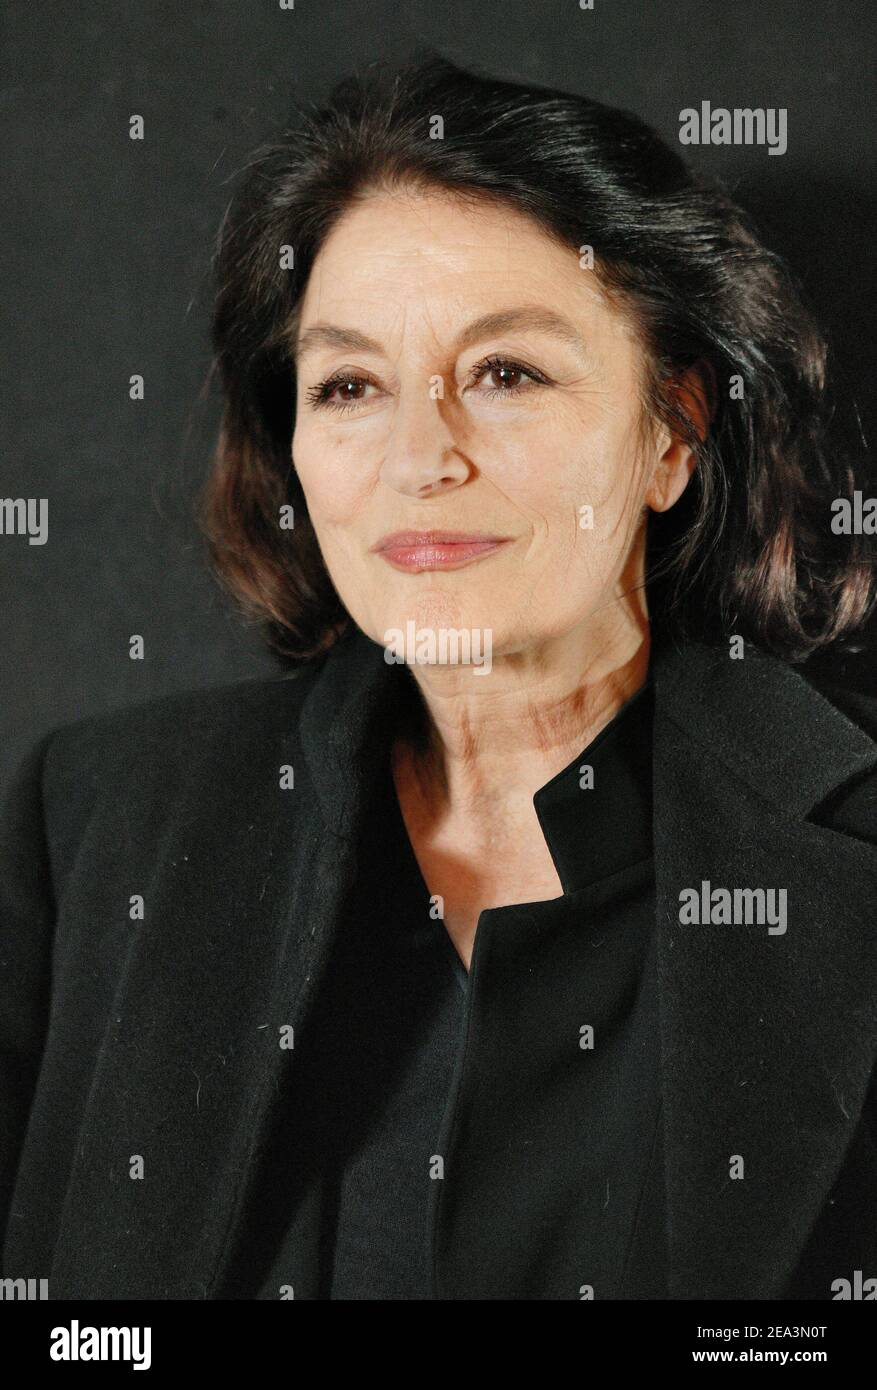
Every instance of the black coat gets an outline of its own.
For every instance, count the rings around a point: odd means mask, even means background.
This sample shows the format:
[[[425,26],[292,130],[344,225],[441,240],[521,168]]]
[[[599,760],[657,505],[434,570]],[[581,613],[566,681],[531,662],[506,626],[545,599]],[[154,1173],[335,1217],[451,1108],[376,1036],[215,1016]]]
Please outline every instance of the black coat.
[[[211,1298],[222,1290],[281,1076],[297,1055],[279,1045],[281,1027],[292,1025],[297,1040],[356,867],[355,840],[410,672],[385,664],[382,649],[353,628],[327,659],[293,674],[163,699],[63,728],[43,738],[23,765],[5,815],[0,853],[0,1051],[0,1212],[5,1228],[4,1277],[49,1277],[49,1298]],[[877,700],[832,691],[830,700],[793,667],[749,648],[743,661],[693,643],[655,651],[654,835],[670,1282],[674,1298],[831,1298],[833,1280],[877,1276]],[[705,880],[715,887],[786,887],[789,925],[783,936],[756,925],[679,925],[679,892]],[[142,922],[128,915],[133,894],[146,900]],[[732,1155],[745,1159],[745,1179],[729,1178]],[[142,1180],[128,1176],[134,1154],[145,1162]],[[282,787],[283,767],[293,768],[294,787]]]

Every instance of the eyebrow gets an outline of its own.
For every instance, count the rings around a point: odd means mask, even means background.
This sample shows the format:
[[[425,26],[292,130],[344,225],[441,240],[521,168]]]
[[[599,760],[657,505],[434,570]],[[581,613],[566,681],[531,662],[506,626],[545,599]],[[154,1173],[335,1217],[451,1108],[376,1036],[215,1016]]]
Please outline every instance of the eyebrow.
[[[469,323],[458,336],[457,347],[460,351],[488,337],[512,330],[527,329],[555,337],[573,347],[585,361],[589,360],[588,350],[584,340],[571,322],[553,310],[537,306],[526,306],[487,313]],[[293,360],[297,360],[307,352],[322,347],[379,353],[384,352],[379,342],[358,331],[329,324],[318,323],[303,331],[293,345]]]

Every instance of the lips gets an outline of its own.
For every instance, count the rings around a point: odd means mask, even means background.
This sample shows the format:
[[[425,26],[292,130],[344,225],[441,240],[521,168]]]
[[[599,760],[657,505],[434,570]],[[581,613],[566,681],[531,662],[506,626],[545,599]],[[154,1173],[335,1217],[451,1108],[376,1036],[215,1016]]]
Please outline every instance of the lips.
[[[468,533],[445,531],[400,531],[386,536],[371,549],[396,568],[408,572],[431,570],[449,570],[464,566],[493,553],[509,543],[511,538],[484,533]]]

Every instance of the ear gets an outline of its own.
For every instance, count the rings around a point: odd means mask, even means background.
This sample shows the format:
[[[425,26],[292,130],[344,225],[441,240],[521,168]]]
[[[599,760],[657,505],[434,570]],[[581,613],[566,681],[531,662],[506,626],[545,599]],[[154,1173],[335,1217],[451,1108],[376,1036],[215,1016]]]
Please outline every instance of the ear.
[[[644,500],[651,509],[661,512],[669,509],[676,503],[687,485],[697,461],[694,450],[681,438],[672,434],[665,425],[657,433],[657,453],[650,482]],[[714,417],[717,398],[716,379],[712,363],[702,358],[668,383],[680,407],[690,418],[699,439],[705,440]]]

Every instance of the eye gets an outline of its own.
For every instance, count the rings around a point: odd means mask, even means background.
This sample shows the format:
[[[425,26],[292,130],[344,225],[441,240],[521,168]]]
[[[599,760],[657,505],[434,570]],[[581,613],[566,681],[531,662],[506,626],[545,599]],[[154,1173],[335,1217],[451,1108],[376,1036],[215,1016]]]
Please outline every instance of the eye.
[[[468,384],[473,387],[486,378],[492,376],[501,384],[478,393],[489,398],[516,396],[532,390],[535,386],[550,385],[550,379],[536,368],[516,360],[494,356],[483,360],[473,367]],[[307,398],[314,408],[322,408],[344,413],[356,409],[357,405],[368,398],[366,392],[369,386],[378,387],[367,377],[353,373],[339,372],[307,390]],[[333,398],[339,393],[338,399]]]
[[[339,373],[308,389],[307,394],[308,401],[316,408],[325,408],[335,411],[345,412],[355,408],[365,398],[365,388],[375,384],[367,378],[356,374]],[[336,391],[342,392],[338,400],[332,399]]]
[[[494,356],[483,360],[472,369],[470,384],[477,384],[485,378],[492,376],[502,384],[478,393],[490,398],[517,395],[530,391],[536,386],[550,384],[550,379],[537,369],[518,361]]]

